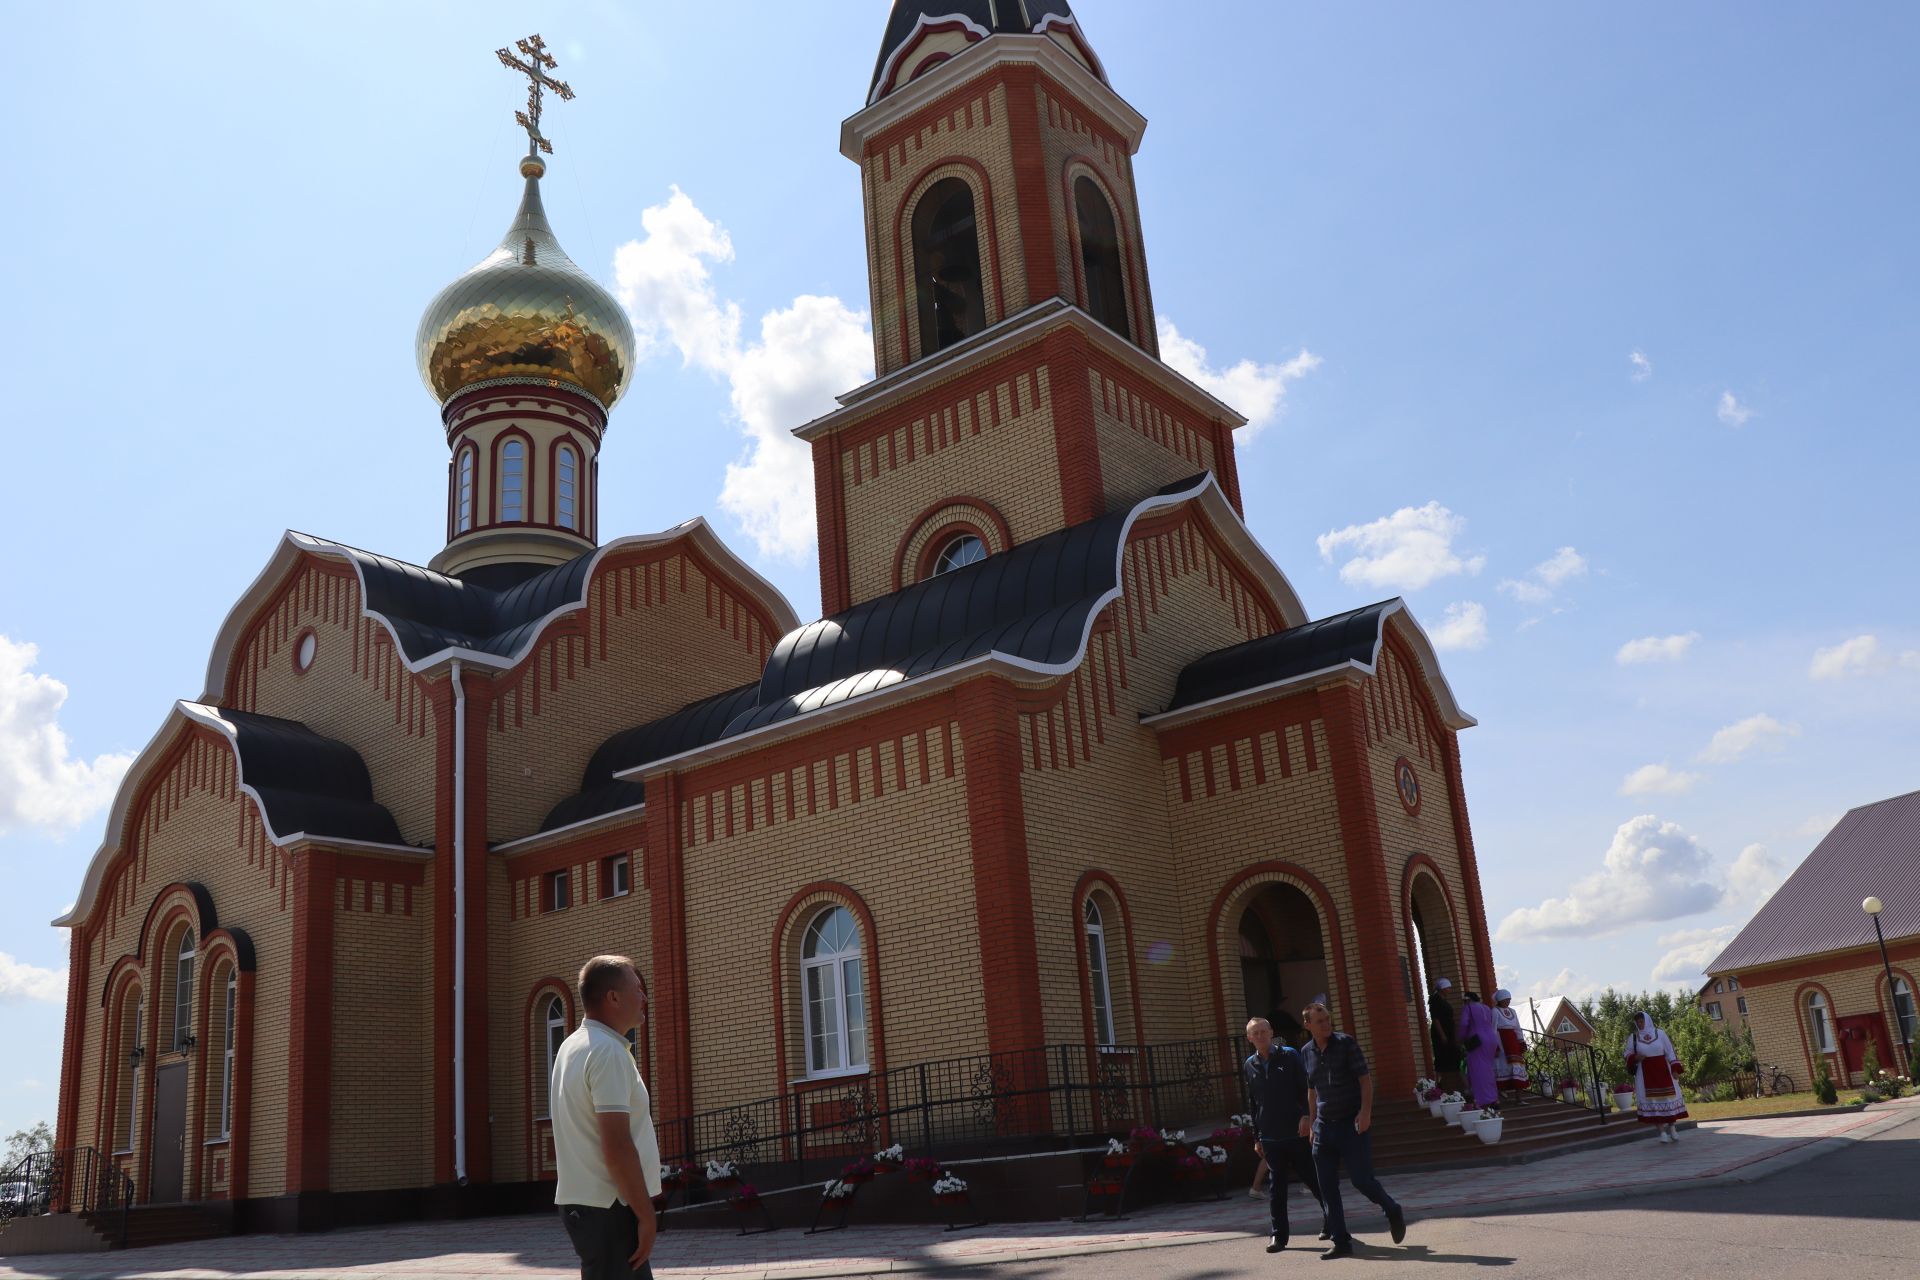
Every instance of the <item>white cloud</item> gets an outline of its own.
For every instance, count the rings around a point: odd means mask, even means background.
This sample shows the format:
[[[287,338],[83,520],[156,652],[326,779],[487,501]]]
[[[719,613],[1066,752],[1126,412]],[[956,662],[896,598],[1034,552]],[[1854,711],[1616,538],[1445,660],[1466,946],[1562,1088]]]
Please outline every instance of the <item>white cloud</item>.
[[[1728,872],[1727,904],[1736,907],[1757,907],[1765,902],[1779,886],[1785,875],[1785,868],[1762,844],[1754,843],[1744,847]]]
[[[711,276],[711,264],[732,262],[735,252],[729,235],[676,186],[666,202],[642,211],[643,238],[622,244],[615,252],[615,287],[633,319],[641,358],[677,349],[684,364],[729,379],[731,406],[747,442],[742,457],[728,465],[719,498],[720,506],[740,521],[762,554],[798,560],[811,548],[815,535],[811,452],[790,430],[834,407],[833,396],[871,377],[871,342],[865,314],[832,297],[806,295],[761,317],[759,341],[742,346],[740,305],[720,298]]]
[[[1209,365],[1206,348],[1180,333],[1173,322],[1162,315],[1157,323],[1161,356],[1163,361],[1248,419],[1237,439],[1248,442],[1282,413],[1287,386],[1321,365],[1321,358],[1304,349],[1282,364],[1260,364],[1246,358],[1223,370]]]
[[[123,754],[102,754],[90,762],[73,757],[67,737],[57,720],[69,693],[65,684],[49,676],[32,672],[38,660],[38,647],[0,635],[0,835],[25,826],[61,831],[81,824],[107,804],[132,758]]]
[[[1477,602],[1454,602],[1446,606],[1439,624],[1429,634],[1431,640],[1437,650],[1475,650],[1485,647],[1488,640],[1487,615],[1485,606]]]
[[[1778,751],[1787,739],[1800,733],[1798,725],[1781,723],[1763,712],[1718,730],[1698,758],[1706,762],[1721,763],[1734,761],[1755,750]]]
[[[1621,665],[1676,661],[1683,659],[1700,637],[1697,632],[1664,636],[1650,636],[1631,641],[1623,645],[1616,654],[1616,662]]]
[[[1649,794],[1682,794],[1692,789],[1701,779],[1702,775],[1672,769],[1665,763],[1643,765],[1626,776],[1619,789],[1619,794],[1626,796]]]
[[[1338,551],[1350,556],[1340,568],[1340,579],[1353,586],[1402,591],[1418,590],[1445,576],[1479,573],[1485,564],[1485,555],[1463,555],[1454,548],[1453,541],[1464,533],[1466,520],[1433,500],[1423,506],[1399,508],[1392,514],[1363,525],[1353,525],[1318,536],[1317,545],[1323,559],[1331,563]]]
[[[1753,415],[1751,408],[1740,402],[1731,390],[1723,390],[1717,406],[1717,414],[1719,421],[1728,426],[1737,428],[1743,426]]]
[[[6,952],[0,952],[0,1003],[27,1001],[64,1002],[66,996],[67,974],[65,970],[54,971],[19,961]]]
[[[1517,978],[1503,978],[1503,983],[1514,992],[1516,1009],[1521,1011],[1524,1019],[1528,1018],[1526,1001],[1563,996],[1576,1003],[1586,997],[1598,994],[1607,985],[1579,973],[1569,967],[1564,967],[1552,977],[1536,981],[1523,989],[1519,987]],[[1538,1012],[1544,1020],[1552,1011],[1543,1007]]]
[[[1724,925],[1714,927],[1676,932],[1661,936],[1655,945],[1668,948],[1653,967],[1651,978],[1655,984],[1677,984],[1685,986],[1691,991],[1697,991],[1704,977],[1706,968],[1738,931],[1738,925]]]
[[[1569,579],[1586,575],[1589,561],[1570,545],[1560,548],[1550,557],[1533,568],[1526,579],[1506,579],[1499,583],[1499,589],[1521,603],[1542,603],[1552,598],[1556,588]]]
[[[1628,359],[1633,368],[1631,376],[1634,381],[1639,382],[1647,380],[1653,374],[1653,367],[1649,359],[1642,350],[1636,349],[1629,354]]]
[[[1602,869],[1576,882],[1565,897],[1546,899],[1536,907],[1516,909],[1502,921],[1497,936],[1502,942],[1524,942],[1553,938],[1600,937],[1637,924],[1681,918],[1711,908],[1721,899],[1708,850],[1677,824],[1641,814],[1618,827],[1603,858]]]
[[[1836,646],[1816,650],[1809,671],[1811,678],[1818,680],[1835,680],[1853,676],[1883,675],[1896,666],[1911,670],[1920,670],[1920,650],[1906,650],[1896,654],[1885,651],[1875,635],[1867,634],[1854,637]]]
[[[1836,812],[1828,814],[1817,814],[1810,817],[1794,829],[1794,834],[1823,839],[1837,824],[1845,814]]]

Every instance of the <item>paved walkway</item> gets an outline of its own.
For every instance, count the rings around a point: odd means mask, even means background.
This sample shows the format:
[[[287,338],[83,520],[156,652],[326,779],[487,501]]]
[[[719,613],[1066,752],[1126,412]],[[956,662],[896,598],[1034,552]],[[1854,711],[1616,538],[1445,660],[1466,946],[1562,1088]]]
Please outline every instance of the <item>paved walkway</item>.
[[[745,1238],[724,1231],[682,1230],[664,1234],[653,1261],[660,1280],[771,1280],[870,1275],[1239,1239],[1266,1232],[1264,1203],[1239,1195],[1222,1202],[1158,1208],[1109,1224],[1036,1223],[948,1234],[929,1226],[858,1227],[814,1237],[795,1229]],[[579,1268],[553,1217],[541,1215],[369,1228],[303,1236],[245,1236],[117,1253],[0,1259],[0,1280],[237,1280],[365,1280],[387,1276],[423,1280],[576,1276]],[[1797,1118],[1755,1118],[1703,1124],[1670,1148],[1643,1141],[1526,1165],[1394,1176],[1385,1179],[1416,1223],[1422,1218],[1512,1212],[1757,1179],[1889,1129],[1920,1121],[1920,1098],[1854,1112]],[[1351,1220],[1362,1234],[1384,1229],[1377,1210],[1348,1187],[1345,1198]],[[1296,1238],[1317,1232],[1318,1210],[1297,1189],[1292,1220]]]

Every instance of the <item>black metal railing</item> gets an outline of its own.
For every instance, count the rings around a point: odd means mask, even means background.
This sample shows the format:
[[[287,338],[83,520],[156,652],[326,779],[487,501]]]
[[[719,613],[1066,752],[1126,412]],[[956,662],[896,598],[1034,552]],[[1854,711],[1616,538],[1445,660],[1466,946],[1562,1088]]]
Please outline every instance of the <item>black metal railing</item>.
[[[74,1212],[93,1215],[104,1230],[111,1221],[123,1246],[127,1236],[128,1214],[134,1196],[134,1181],[113,1161],[89,1146],[67,1150],[32,1152],[8,1170],[0,1171],[0,1232],[15,1219],[57,1212]]]
[[[1602,1072],[1600,1056],[1594,1046],[1558,1036],[1522,1028],[1521,1033],[1527,1045],[1526,1060],[1530,1085],[1545,1097],[1559,1096],[1565,1083],[1571,1080],[1576,1093],[1575,1104],[1593,1111],[1599,1123],[1605,1123],[1611,1103],[1611,1083]]]
[[[1237,1039],[1219,1037],[1166,1043],[1114,1046],[1052,1045],[1017,1052],[954,1058],[820,1082],[804,1082],[783,1095],[661,1122],[659,1133],[666,1158],[699,1163],[716,1159],[732,1162],[746,1178],[788,1175],[797,1183],[819,1175],[819,1170],[898,1143],[917,1156],[952,1159],[1050,1140],[1066,1145],[1077,1139],[1120,1135],[1143,1124],[1168,1129],[1224,1118],[1247,1107]]]

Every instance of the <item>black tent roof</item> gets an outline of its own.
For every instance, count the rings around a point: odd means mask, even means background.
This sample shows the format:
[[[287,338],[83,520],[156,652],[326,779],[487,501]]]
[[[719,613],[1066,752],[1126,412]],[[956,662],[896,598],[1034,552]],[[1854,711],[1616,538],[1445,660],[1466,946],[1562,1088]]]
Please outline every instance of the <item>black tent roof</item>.
[[[279,837],[297,834],[397,845],[405,843],[391,813],[374,800],[370,774],[360,754],[350,745],[321,735],[299,721],[224,708],[206,710],[225,723],[239,760],[241,781],[258,795],[270,828]]]
[[[893,55],[910,40],[923,21],[931,23],[961,19],[978,29],[993,33],[1028,34],[1051,18],[1072,20],[1072,10],[1067,0],[896,0],[890,13],[870,84],[869,100],[880,85]]]
[[[731,720],[755,701],[760,685],[753,682],[694,702],[667,716],[613,735],[596,750],[588,763],[580,791],[562,800],[549,813],[539,829],[544,832],[644,803],[645,791],[642,781],[616,779],[618,772],[689,750],[721,738]]]
[[[1371,667],[1385,614],[1400,602],[1396,598],[1316,620],[1203,655],[1181,670],[1168,711],[1177,710],[1280,681],[1356,662]]]

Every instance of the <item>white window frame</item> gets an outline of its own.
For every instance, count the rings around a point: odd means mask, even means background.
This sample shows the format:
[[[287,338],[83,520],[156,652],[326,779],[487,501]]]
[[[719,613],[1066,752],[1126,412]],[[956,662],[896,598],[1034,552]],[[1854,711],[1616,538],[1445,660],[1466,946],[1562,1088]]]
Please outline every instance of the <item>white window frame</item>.
[[[1110,1046],[1117,1042],[1109,976],[1109,955],[1106,947],[1103,915],[1093,897],[1089,895],[1083,905],[1083,929],[1085,937],[1095,1036],[1097,1045]]]
[[[476,452],[472,443],[461,446],[456,463],[456,497],[455,530],[456,534],[468,532],[473,528],[473,510]]]
[[[623,897],[631,894],[631,859],[629,854],[619,854],[609,858],[608,897]]]
[[[1818,991],[1808,993],[1804,1003],[1804,1008],[1814,1032],[1815,1052],[1825,1054],[1835,1053],[1835,1044],[1830,1007],[1824,995]]]
[[[497,496],[496,523],[527,523],[528,484],[529,468],[527,464],[528,450],[525,441],[516,437],[502,443],[499,452],[501,473],[496,484]]]
[[[1896,975],[1891,989],[1892,1005],[1896,1030],[1903,1041],[1911,1047],[1920,1039],[1920,1005],[1913,990],[1904,978]],[[1904,993],[1908,1010],[1904,1015],[1901,1011],[1901,1000]]]
[[[196,954],[193,932],[191,928],[183,932],[176,960],[174,991],[175,1002],[171,1046],[172,1052],[185,1052],[184,1039],[192,1034],[192,987],[194,962]]]
[[[535,1119],[551,1119],[552,1101],[552,1076],[560,1045],[569,1032],[564,1001],[557,995],[550,995],[544,1004],[542,1022],[542,1037],[545,1087],[541,1095],[545,1105]]]
[[[571,444],[561,444],[556,452],[555,467],[555,523],[560,527],[577,532],[580,528],[577,503],[579,459],[577,450]]]
[[[225,1140],[231,1136],[233,1086],[235,1062],[235,1019],[237,1007],[237,970],[229,969],[225,987],[225,1016],[220,1137]]]
[[[819,1078],[866,1072],[869,1063],[868,1044],[869,1010],[863,948],[858,920],[848,908],[834,903],[813,914],[802,936],[799,995],[803,1016],[803,1060],[806,1065],[805,1078]],[[838,912],[845,915],[853,942],[832,950],[825,949],[827,940],[820,927]],[[847,977],[850,971],[856,976],[859,984],[857,1033],[851,1030]],[[816,981],[824,984],[831,980],[831,989],[823,1002],[815,1002],[811,992]],[[822,947],[811,956],[807,954],[808,940],[818,936]],[[815,1004],[824,1002],[827,1025],[821,1026]],[[828,1051],[816,1059],[816,1040],[825,1040]]]
[[[1571,1019],[1562,1019],[1559,1024],[1555,1034],[1560,1035],[1568,1035],[1575,1034],[1577,1030]]]
[[[960,533],[949,539],[941,548],[935,558],[931,576],[936,576],[975,564],[989,557],[985,541],[973,533]],[[958,559],[954,553],[968,543],[978,548],[978,554],[969,555],[966,559]]]
[[[555,912],[567,910],[571,905],[570,869],[564,868],[547,873],[545,881],[546,911]]]

